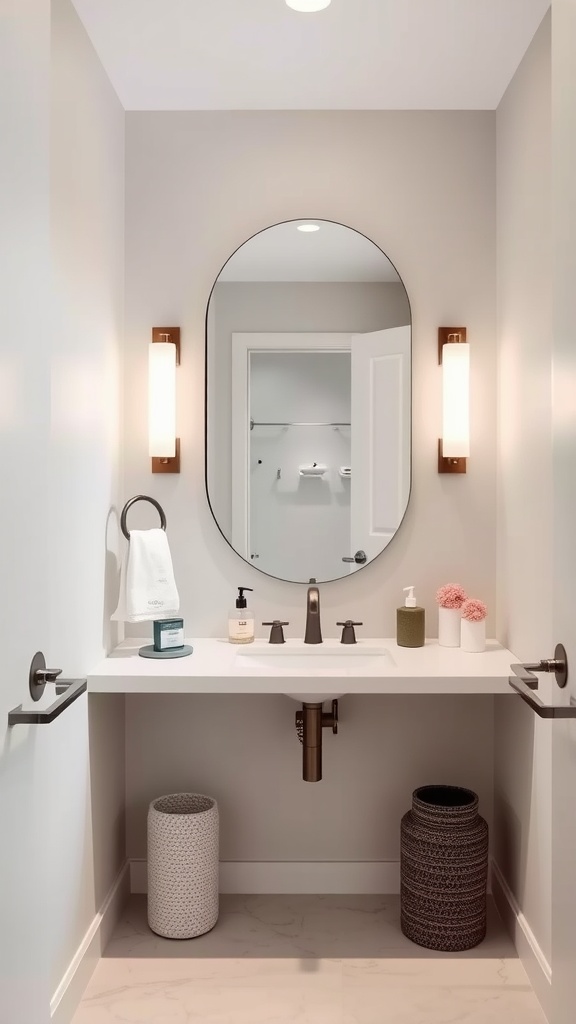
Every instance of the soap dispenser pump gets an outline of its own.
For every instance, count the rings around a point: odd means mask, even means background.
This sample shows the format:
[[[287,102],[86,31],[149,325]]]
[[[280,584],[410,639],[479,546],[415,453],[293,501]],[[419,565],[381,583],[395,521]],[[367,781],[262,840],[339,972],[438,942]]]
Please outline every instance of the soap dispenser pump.
[[[244,644],[253,642],[255,634],[254,623],[254,615],[252,611],[247,608],[247,600],[243,593],[248,590],[252,593],[252,588],[242,587],[238,587],[238,596],[235,604],[235,608],[230,611],[228,624],[229,642],[237,644]]]
[[[415,648],[425,646],[425,610],[417,605],[414,593],[414,586],[403,588],[407,595],[404,606],[397,609],[397,642],[399,646]]]

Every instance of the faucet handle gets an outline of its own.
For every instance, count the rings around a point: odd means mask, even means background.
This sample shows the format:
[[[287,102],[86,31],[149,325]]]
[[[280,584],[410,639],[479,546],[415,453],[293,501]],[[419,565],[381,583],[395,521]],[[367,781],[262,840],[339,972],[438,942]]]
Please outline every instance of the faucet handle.
[[[347,620],[344,622],[337,622],[336,624],[343,627],[341,639],[341,644],[356,644],[356,639],[354,627],[363,625],[363,622],[355,622],[351,620]]]
[[[285,643],[285,640],[283,631],[283,627],[290,624],[286,621],[275,620],[271,622],[263,622],[262,625],[267,626],[271,626],[269,641],[270,644],[281,644]]]

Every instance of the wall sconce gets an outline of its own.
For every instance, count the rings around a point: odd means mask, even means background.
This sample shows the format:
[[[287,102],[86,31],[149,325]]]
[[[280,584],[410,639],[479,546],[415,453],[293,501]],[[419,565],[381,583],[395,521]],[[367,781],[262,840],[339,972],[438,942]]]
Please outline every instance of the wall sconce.
[[[439,327],[438,332],[438,350],[439,362],[442,366],[443,387],[442,404],[442,437],[438,443],[438,473],[467,473],[467,459],[470,453],[469,394],[469,355],[470,347],[466,340],[466,327]]]
[[[148,406],[149,426],[149,451],[152,461],[152,473],[180,473],[180,439],[176,437],[176,367],[180,362],[180,328],[161,327],[152,329],[152,342],[149,346],[149,402]]]

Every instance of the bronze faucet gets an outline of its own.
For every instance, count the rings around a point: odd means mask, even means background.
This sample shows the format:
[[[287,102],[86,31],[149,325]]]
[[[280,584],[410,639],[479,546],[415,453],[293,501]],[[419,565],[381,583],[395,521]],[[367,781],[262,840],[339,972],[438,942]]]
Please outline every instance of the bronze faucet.
[[[318,588],[315,586],[310,586],[307,592],[307,604],[306,625],[304,643],[309,644],[318,644],[322,643],[322,637],[320,617],[320,597]]]

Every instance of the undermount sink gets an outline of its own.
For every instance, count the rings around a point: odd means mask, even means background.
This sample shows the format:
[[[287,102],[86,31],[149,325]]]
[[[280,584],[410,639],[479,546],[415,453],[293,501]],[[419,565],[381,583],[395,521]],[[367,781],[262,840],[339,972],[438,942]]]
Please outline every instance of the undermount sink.
[[[384,674],[394,665],[387,648],[358,645],[322,644],[305,646],[300,642],[292,644],[288,642],[284,645],[266,645],[238,650],[236,663],[239,670],[252,674],[308,678],[354,678],[359,676]],[[317,703],[340,697],[342,693],[287,693],[290,697],[300,702]]]
[[[270,645],[265,648],[238,651],[237,656],[240,660],[242,668],[256,669],[267,672],[306,675],[338,675],[351,676],[369,669],[385,668],[386,662],[390,660],[388,652],[385,648],[369,648],[343,647],[341,651],[319,645],[311,649]]]

